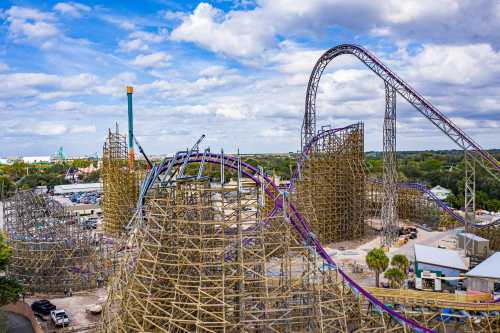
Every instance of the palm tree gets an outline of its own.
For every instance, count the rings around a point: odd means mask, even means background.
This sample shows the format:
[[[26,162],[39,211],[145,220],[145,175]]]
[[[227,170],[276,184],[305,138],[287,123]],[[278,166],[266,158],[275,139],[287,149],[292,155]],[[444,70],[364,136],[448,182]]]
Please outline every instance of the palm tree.
[[[391,260],[391,265],[395,267],[400,269],[401,271],[402,272],[406,274],[406,273],[408,270],[410,264],[408,259],[405,255],[399,254],[397,254],[393,256]]]
[[[389,258],[385,254],[384,250],[381,248],[375,248],[368,252],[366,258],[366,262],[370,270],[375,271],[375,281],[376,287],[379,287],[379,277],[380,273],[386,270],[389,264]]]
[[[401,270],[401,269],[394,267],[393,267],[389,269],[384,273],[384,277],[388,279],[390,283],[391,288],[399,288],[404,280],[405,279],[405,275]]]

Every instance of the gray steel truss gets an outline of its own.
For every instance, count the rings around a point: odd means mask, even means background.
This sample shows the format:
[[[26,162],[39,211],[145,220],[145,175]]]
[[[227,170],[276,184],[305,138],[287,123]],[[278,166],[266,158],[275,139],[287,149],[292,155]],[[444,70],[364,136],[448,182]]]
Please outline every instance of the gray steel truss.
[[[382,232],[381,245],[391,246],[398,237],[398,227],[397,198],[398,190],[396,150],[396,90],[385,81],[385,100],[386,104],[383,128],[383,199],[381,212],[382,228]]]
[[[377,58],[367,50],[360,46],[348,44],[343,44],[332,48],[323,54],[316,64],[312,72],[310,77],[306,94],[305,111],[301,132],[301,144],[303,148],[314,135],[316,130],[316,98],[319,82],[322,74],[328,63],[338,56],[344,54],[351,54],[355,56],[396,91],[413,106],[425,117],[445,134],[460,147],[469,152],[469,156],[496,179],[500,183],[500,163],[471,138],[467,135],[448,118],[428,101],[394,73]]]

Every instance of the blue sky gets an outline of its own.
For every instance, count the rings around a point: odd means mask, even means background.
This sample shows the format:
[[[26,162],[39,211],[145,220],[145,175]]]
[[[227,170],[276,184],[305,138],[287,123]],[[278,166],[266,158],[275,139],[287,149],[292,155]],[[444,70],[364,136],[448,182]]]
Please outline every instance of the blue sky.
[[[314,0],[306,1],[278,0],[236,1],[224,0],[207,2],[156,0],[142,1],[0,1],[0,156],[11,156],[52,153],[61,145],[69,155],[100,153],[107,129],[117,121],[126,132],[126,85],[134,85],[135,132],[145,149],[152,154],[171,153],[190,145],[202,134],[207,134],[206,144],[214,150],[234,151],[239,147],[243,153],[296,151],[299,145],[306,86],[314,63],[325,50],[340,43],[355,43],[366,46],[485,148],[500,148],[500,5],[499,1],[433,0],[388,0],[381,5],[373,0]],[[365,150],[380,150],[384,105],[383,82],[352,57],[344,56],[329,65],[320,82],[317,108],[319,125],[343,126],[356,121],[365,121]],[[398,150],[455,148],[453,144],[403,100],[398,98]]]

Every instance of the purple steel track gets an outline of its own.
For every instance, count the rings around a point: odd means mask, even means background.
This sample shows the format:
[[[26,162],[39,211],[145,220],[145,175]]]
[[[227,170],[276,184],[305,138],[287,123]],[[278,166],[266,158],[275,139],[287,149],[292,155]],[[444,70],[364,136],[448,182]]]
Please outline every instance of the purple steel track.
[[[314,247],[319,255],[329,264],[336,268],[339,273],[354,292],[362,295],[377,309],[386,313],[395,320],[408,326],[416,332],[423,332],[432,333],[433,331],[389,308],[363,288],[352,279],[341,269],[337,265],[329,255],[317,239],[310,240],[309,236],[312,232],[311,228],[294,206],[290,202],[289,206],[292,213],[289,217],[289,222],[296,230],[304,241],[311,241],[310,245]],[[275,203],[275,207],[271,212],[267,219],[276,216],[283,207],[278,186],[265,174],[262,175],[257,168],[245,162],[241,162],[242,174],[250,179],[259,186],[262,185],[260,178],[264,179],[265,191]],[[206,155],[205,162],[221,165],[221,156],[224,160],[224,166],[237,170],[238,161],[236,157],[211,153]],[[309,144],[309,148],[324,135],[331,134],[350,127],[348,126],[343,128],[333,129],[319,135]],[[201,162],[204,154],[200,152],[195,152],[189,158],[189,163]],[[176,164],[181,164],[186,155],[178,157]],[[294,184],[298,176],[298,172],[294,172],[294,176],[290,184]],[[160,173],[164,171],[160,169]]]
[[[480,165],[496,179],[500,182],[500,163],[435,107],[408,84],[392,71],[373,54],[361,46],[348,44],[341,44],[326,51],[320,58],[315,65],[309,79],[306,95],[305,110],[304,118],[301,131],[302,146],[306,145],[315,135],[316,129],[316,98],[318,86],[322,74],[329,62],[340,55],[347,54],[354,55],[378,76],[394,89],[423,115],[459,146],[465,150],[475,152],[472,156]]]

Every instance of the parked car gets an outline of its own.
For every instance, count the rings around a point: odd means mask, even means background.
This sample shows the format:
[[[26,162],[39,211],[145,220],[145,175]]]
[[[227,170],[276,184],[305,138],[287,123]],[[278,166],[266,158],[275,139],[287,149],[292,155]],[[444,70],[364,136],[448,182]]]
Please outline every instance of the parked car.
[[[70,321],[68,316],[65,311],[66,310],[61,309],[59,310],[54,310],[50,312],[50,315],[52,320],[56,326],[68,326]]]
[[[39,300],[32,303],[31,308],[35,313],[38,313],[44,315],[48,315],[52,312],[50,311],[56,310],[56,306],[49,301],[47,300]]]
[[[90,218],[83,222],[83,228],[89,230],[98,228],[97,227],[97,219],[95,218]]]

